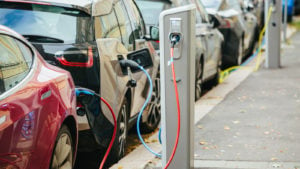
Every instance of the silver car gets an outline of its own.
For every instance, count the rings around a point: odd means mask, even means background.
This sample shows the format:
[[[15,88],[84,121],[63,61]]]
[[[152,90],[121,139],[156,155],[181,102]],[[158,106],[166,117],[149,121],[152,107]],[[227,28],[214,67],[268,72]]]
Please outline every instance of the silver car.
[[[137,4],[140,9],[142,14],[145,19],[147,27],[150,27],[154,25],[158,25],[159,21],[159,17],[158,13],[169,8],[176,7],[193,3],[197,6],[196,15],[196,52],[196,82],[195,98],[197,101],[200,97],[202,92],[202,84],[207,81],[212,81],[216,84],[218,81],[220,70],[222,63],[222,54],[221,52],[223,40],[223,36],[217,28],[219,24],[218,20],[213,16],[209,16],[205,9],[200,1],[190,0],[175,0],[171,1],[157,0],[136,0]]]

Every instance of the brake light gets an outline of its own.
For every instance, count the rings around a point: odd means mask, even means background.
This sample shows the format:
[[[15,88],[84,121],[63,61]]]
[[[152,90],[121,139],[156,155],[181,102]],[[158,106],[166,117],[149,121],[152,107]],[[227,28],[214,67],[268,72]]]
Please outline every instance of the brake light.
[[[220,26],[220,28],[231,28],[232,26],[231,20],[227,19],[224,19]]]
[[[160,41],[158,40],[154,41],[157,43],[160,43]]]
[[[25,0],[27,1],[19,0],[3,0],[6,2],[10,2],[25,3],[31,4],[46,5],[51,5],[51,3],[42,2],[30,1]]]
[[[93,65],[93,52],[91,47],[88,47],[87,54],[87,61],[85,62],[71,61],[67,59],[66,60],[66,55],[68,55],[72,57],[78,57],[78,55],[83,55],[81,51],[65,51],[57,52],[56,56],[57,56],[58,61],[63,65],[65,66],[76,67],[92,67]]]

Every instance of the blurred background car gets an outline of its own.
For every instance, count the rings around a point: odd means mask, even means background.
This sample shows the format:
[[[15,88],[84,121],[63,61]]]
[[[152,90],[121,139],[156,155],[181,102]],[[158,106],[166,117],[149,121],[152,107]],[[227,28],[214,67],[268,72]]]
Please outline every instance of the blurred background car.
[[[243,7],[247,10],[254,14],[256,16],[258,25],[259,25],[259,30],[263,30],[262,29],[264,25],[264,15],[265,1],[263,0],[242,0],[243,2]]]
[[[288,22],[292,22],[293,18],[294,13],[295,15],[295,10],[294,6],[295,4],[294,0],[287,0],[287,20]],[[285,5],[285,0],[282,0],[282,13],[284,17],[284,11],[285,7],[286,3]]]
[[[250,12],[246,9],[242,9],[241,3],[237,0],[198,0],[201,1],[209,13],[221,19],[221,25],[219,29],[224,36],[223,56],[223,69],[231,66],[238,65],[242,63],[243,59],[252,54],[258,35],[259,30],[257,20],[255,16]]]
[[[45,62],[35,48],[28,43],[24,38],[6,27],[0,26],[0,49],[1,53],[0,60],[0,168],[20,168],[24,169],[43,168],[48,168],[52,169],[63,168],[71,169],[75,161],[78,134],[77,130],[76,113],[76,98],[74,92],[74,84],[70,74],[66,71],[51,65]]]
[[[295,11],[294,9],[296,15],[299,14],[300,14],[300,0],[294,0],[294,7]]]
[[[198,100],[200,98],[202,91],[202,85],[204,82],[211,81],[215,84],[217,84],[221,67],[222,57],[221,51],[223,40],[223,36],[218,30],[219,22],[215,17],[211,18],[207,13],[205,9],[200,2],[192,0],[180,1],[176,1],[152,0],[136,0],[137,5],[141,10],[143,17],[146,18],[145,21],[149,31],[151,32],[152,27],[159,25],[159,14],[164,10],[171,8],[189,4],[193,3],[197,6],[196,15],[196,58],[196,78],[195,84],[196,88],[195,93],[195,100]],[[155,42],[159,44],[159,40]]]
[[[108,101],[113,108],[118,120],[118,131],[115,143],[110,154],[112,160],[117,161],[124,155],[128,129],[135,124],[137,115],[141,108],[145,100],[149,87],[146,76],[143,72],[130,73],[125,75],[120,67],[119,60],[127,59],[127,54],[131,53],[144,49],[149,50],[154,67],[146,67],[155,84],[159,83],[158,72],[159,58],[150,42],[145,41],[144,37],[146,32],[144,22],[134,1],[130,0],[119,0],[113,1],[109,0],[95,1],[84,0],[80,1],[69,1],[53,0],[33,1],[12,0],[8,1],[0,1],[0,23],[9,27],[17,31],[33,44],[42,55],[46,61],[56,66],[63,68],[71,73],[76,86],[85,87],[99,94]],[[103,128],[91,127],[90,119],[86,118],[85,114],[81,114],[78,118],[79,128],[79,140],[78,151],[82,152],[106,149],[111,138],[113,127],[110,111],[103,104],[101,112],[104,118],[99,119],[98,124],[103,124]],[[151,131],[155,129],[160,121],[160,93],[158,86],[154,84],[154,90],[152,99],[150,104],[142,119],[142,123],[143,131]],[[101,10],[104,8],[108,10]]]
[[[135,1],[139,8],[144,19],[146,25],[146,29],[148,36],[150,33],[150,27],[156,26],[154,27],[159,27],[159,16],[162,11],[169,9],[172,7],[172,1],[168,0],[137,0]],[[159,40],[155,40],[157,41],[152,41],[152,43],[155,49],[159,52]],[[147,37],[150,38],[150,36]]]

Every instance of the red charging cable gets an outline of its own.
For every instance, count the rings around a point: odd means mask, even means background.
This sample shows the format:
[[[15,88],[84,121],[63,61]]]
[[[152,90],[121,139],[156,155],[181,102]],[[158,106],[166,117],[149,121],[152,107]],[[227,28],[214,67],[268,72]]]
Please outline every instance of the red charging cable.
[[[113,145],[116,135],[117,129],[117,123],[115,114],[112,108],[109,104],[105,99],[101,97],[101,101],[103,101],[109,109],[113,117],[114,125],[114,129],[111,141],[110,142],[109,146],[104,156],[100,166],[99,169],[102,169],[103,168],[106,161]]]
[[[167,163],[164,168],[165,169],[167,169],[171,163],[173,159],[177,149],[180,133],[180,108],[179,97],[177,85],[175,71],[173,59],[174,55],[174,49],[172,46],[171,51],[171,67],[172,71],[173,83],[175,90],[176,101],[177,105],[177,109],[178,121],[177,120],[178,125],[177,130],[177,134],[174,147],[173,148],[172,153]]]

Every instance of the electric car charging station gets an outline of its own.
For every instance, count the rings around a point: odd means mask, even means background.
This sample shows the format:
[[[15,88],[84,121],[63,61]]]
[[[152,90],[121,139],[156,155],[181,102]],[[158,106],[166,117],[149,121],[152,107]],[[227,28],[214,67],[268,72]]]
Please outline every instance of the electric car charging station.
[[[197,38],[201,37],[204,45],[215,36],[208,30],[220,28],[229,29],[219,34],[223,37],[234,23],[225,16],[237,13],[232,9],[219,13],[210,9],[209,18],[207,13],[197,14],[202,6],[202,0],[192,0],[193,4],[163,10],[159,16],[159,28],[153,27],[145,30],[143,21],[148,15],[141,17],[135,1],[117,0],[98,0],[95,7],[87,8],[81,7],[69,9],[71,5],[56,6],[46,0],[38,1],[9,0],[1,2],[8,6],[6,10],[15,10],[9,3],[23,3],[39,10],[48,5],[59,9],[50,12],[62,11],[63,15],[86,17],[87,21],[93,23],[91,17],[95,17],[97,38],[93,44],[79,48],[74,51],[59,51],[54,55],[59,59],[45,62],[41,56],[46,55],[47,49],[39,55],[41,44],[48,46],[66,44],[60,39],[25,34],[26,40],[8,28],[0,26],[0,50],[3,54],[0,63],[0,168],[17,168],[31,169],[48,167],[52,169],[91,168],[87,165],[76,165],[74,157],[80,153],[78,143],[88,137],[93,140],[84,140],[80,150],[84,150],[84,142],[89,149],[87,154],[96,157],[87,162],[97,163],[95,168],[128,169],[150,169],[154,168],[173,169],[203,169],[210,168],[227,169],[238,168],[268,169],[272,168],[295,169],[300,168],[299,141],[300,114],[299,109],[300,101],[299,84],[300,60],[298,56],[300,52],[300,31],[295,35],[287,37],[285,32],[290,26],[284,26],[284,45],[282,45],[282,16],[287,20],[287,0],[284,9],[282,0],[264,0],[264,25],[258,34],[258,42],[256,48],[242,63],[219,70],[217,65],[217,78],[218,82],[204,92],[200,99],[195,101],[195,85],[197,70],[208,65],[195,66],[197,51],[207,49],[197,49]],[[142,125],[149,120],[151,107],[149,103],[160,98],[161,121],[146,133]],[[99,69],[97,82],[101,87],[95,85],[85,88],[92,80],[81,86],[76,85],[76,80],[83,81],[86,77],[75,79],[77,74],[87,70],[91,71],[92,67]],[[125,145],[130,128],[136,131],[134,138],[142,144],[130,152],[125,152]],[[53,115],[40,117],[38,113],[45,111],[48,101],[53,107]],[[40,146],[37,152],[33,151],[38,142],[33,139],[45,141],[41,145],[50,144],[46,156],[44,146]],[[22,70],[27,69],[15,82],[9,75]],[[85,118],[87,129],[78,130],[79,119]],[[26,100],[26,94],[33,85],[36,93],[32,93],[31,100]],[[150,42],[159,43],[159,62],[154,48]],[[253,12],[253,5],[243,8],[242,14]],[[13,123],[16,113],[24,118]],[[36,137],[44,130],[43,139]],[[228,2],[240,2],[244,0],[224,0]],[[197,34],[200,26],[205,33]],[[71,73],[56,67],[56,63]],[[86,158],[77,156],[77,162]],[[239,49],[243,53],[244,41]],[[45,139],[45,133],[49,133],[49,140]],[[103,6],[112,10],[100,10]],[[9,59],[15,54],[17,60]],[[25,46],[12,43],[18,41]],[[0,21],[3,22],[2,15],[0,10]],[[92,152],[101,151],[97,156]],[[128,33],[126,29],[132,29],[137,28]],[[29,108],[35,109],[27,114]],[[31,45],[32,39],[38,40]],[[45,44],[41,39],[50,41]],[[150,31],[149,38],[145,31]],[[203,21],[199,26],[197,20]],[[15,67],[22,63],[20,69]],[[76,59],[79,50],[81,55]],[[159,31],[159,39],[155,38]],[[252,17],[252,23],[257,22]],[[30,52],[34,54],[31,59]],[[160,129],[155,130],[159,124]],[[44,122],[45,126],[39,127]],[[205,31],[201,25],[205,25]]]
[[[160,36],[162,40],[160,44],[161,64],[161,85],[162,91],[161,95],[162,123],[162,161],[164,167],[169,163],[169,159],[174,155],[169,168],[180,169],[189,168],[193,168],[194,140],[193,133],[194,135],[193,124],[194,117],[195,71],[195,23],[195,11],[196,7],[194,5],[190,5],[164,11],[160,15]],[[178,84],[178,89],[171,86],[176,83]],[[176,76],[172,75],[172,69],[176,72]],[[179,114],[175,113],[180,110]],[[171,66],[176,68],[171,68]]]

